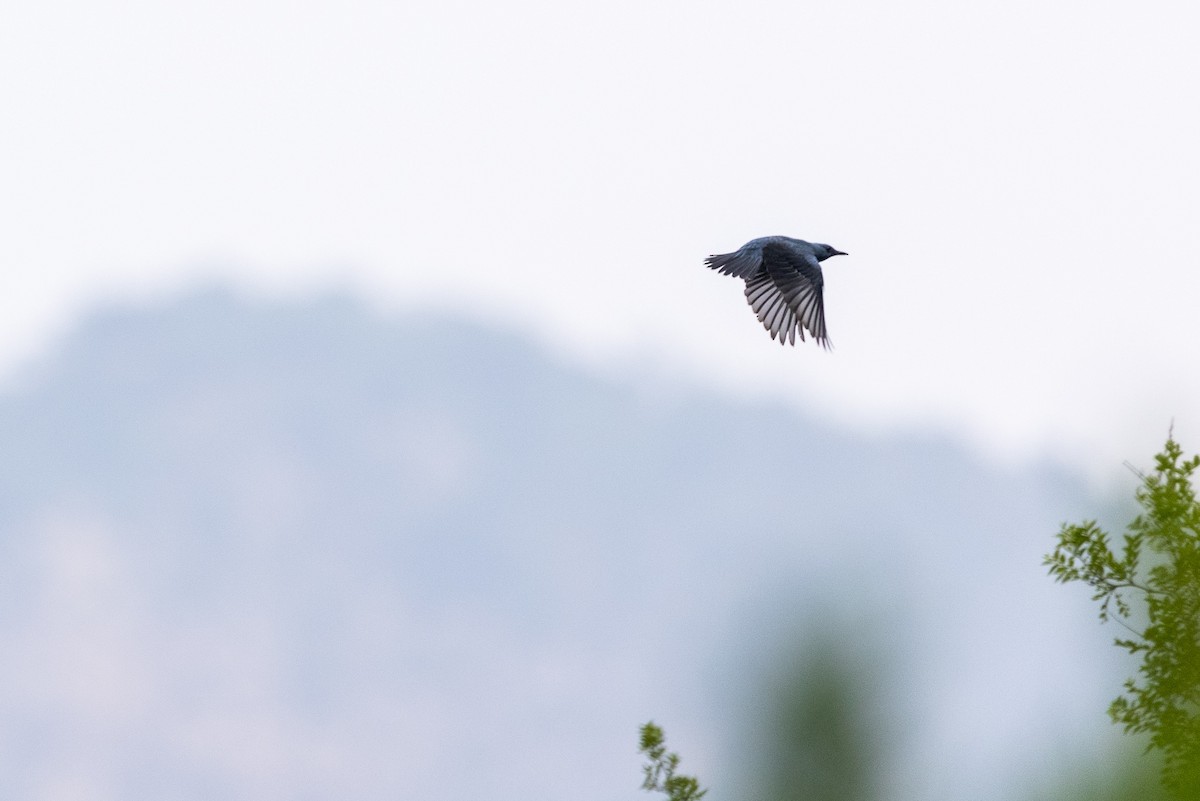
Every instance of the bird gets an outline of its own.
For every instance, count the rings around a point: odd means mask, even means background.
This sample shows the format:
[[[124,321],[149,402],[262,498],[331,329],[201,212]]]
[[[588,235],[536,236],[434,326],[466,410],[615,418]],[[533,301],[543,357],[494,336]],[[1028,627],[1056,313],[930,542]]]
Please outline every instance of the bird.
[[[745,279],[745,295],[751,307],[773,340],[777,339],[781,345],[794,344],[797,337],[804,342],[806,330],[819,345],[828,350],[831,346],[826,327],[823,299],[823,276],[820,262],[837,255],[849,255],[826,244],[809,242],[785,236],[768,236],[751,240],[733,253],[711,255],[705,259],[705,265],[723,274]]]

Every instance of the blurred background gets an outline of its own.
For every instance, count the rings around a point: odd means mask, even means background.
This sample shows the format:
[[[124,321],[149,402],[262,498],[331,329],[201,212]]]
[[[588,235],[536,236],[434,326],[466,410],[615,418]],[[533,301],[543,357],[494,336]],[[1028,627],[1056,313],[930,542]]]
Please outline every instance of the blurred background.
[[[1103,713],[1130,671],[1080,588],[1054,586],[1040,563],[1062,521],[1126,522],[1136,480],[1121,464],[1149,465],[1170,427],[1189,453],[1197,449],[1195,342],[1200,168],[1194,8],[1182,3],[746,3],[251,3],[16,3],[0,27],[0,255],[0,732],[0,783],[10,797],[36,799],[639,798],[638,725],[653,718],[715,798],[1029,799],[1149,797],[1146,763]],[[704,269],[703,258],[771,233],[827,242],[851,254],[826,264],[826,310],[835,351],[771,343],[733,281]]]

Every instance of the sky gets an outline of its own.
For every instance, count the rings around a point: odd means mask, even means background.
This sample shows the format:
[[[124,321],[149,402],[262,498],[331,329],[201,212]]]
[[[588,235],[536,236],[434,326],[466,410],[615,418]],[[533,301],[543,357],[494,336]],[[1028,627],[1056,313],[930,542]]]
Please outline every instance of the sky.
[[[836,2],[436,2],[300,4],[252,0],[235,3],[12,3],[0,23],[0,223],[0,379],[39,355],[96,303],[151,301],[201,283],[228,282],[254,293],[289,294],[349,289],[388,309],[443,308],[530,333],[568,358],[607,369],[700,381],[736,395],[782,397],[811,412],[863,429],[934,425],[1001,459],[1047,456],[1105,477],[1127,460],[1146,465],[1171,423],[1188,450],[1200,450],[1200,375],[1194,309],[1200,290],[1200,112],[1196,6],[1182,2]],[[779,348],[755,321],[737,281],[703,269],[703,258],[771,233],[827,242],[849,253],[826,264],[826,312],[834,350]]]

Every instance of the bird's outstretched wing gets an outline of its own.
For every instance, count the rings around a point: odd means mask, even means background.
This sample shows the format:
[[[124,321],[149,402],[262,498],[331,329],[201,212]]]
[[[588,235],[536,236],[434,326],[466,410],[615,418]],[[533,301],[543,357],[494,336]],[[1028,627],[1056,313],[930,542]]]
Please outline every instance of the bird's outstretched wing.
[[[823,304],[823,279],[819,262],[812,254],[786,243],[769,243],[760,249],[761,272],[747,276],[745,294],[749,303],[768,332],[782,344],[794,344],[797,335],[802,342],[806,328],[816,342],[826,349],[831,347],[826,328]]]

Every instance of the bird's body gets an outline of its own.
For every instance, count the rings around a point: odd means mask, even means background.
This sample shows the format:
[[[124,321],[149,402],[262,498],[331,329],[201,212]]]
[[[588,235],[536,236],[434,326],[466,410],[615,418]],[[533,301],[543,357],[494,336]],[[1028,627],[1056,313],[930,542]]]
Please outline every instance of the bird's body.
[[[830,344],[826,328],[823,301],[823,278],[820,262],[834,255],[847,255],[827,245],[781,236],[770,236],[751,240],[735,252],[709,256],[705,264],[721,273],[744,279],[746,283],[745,294],[750,305],[771,336],[782,344],[794,344],[797,337],[803,342],[806,329],[817,343],[828,349]]]

